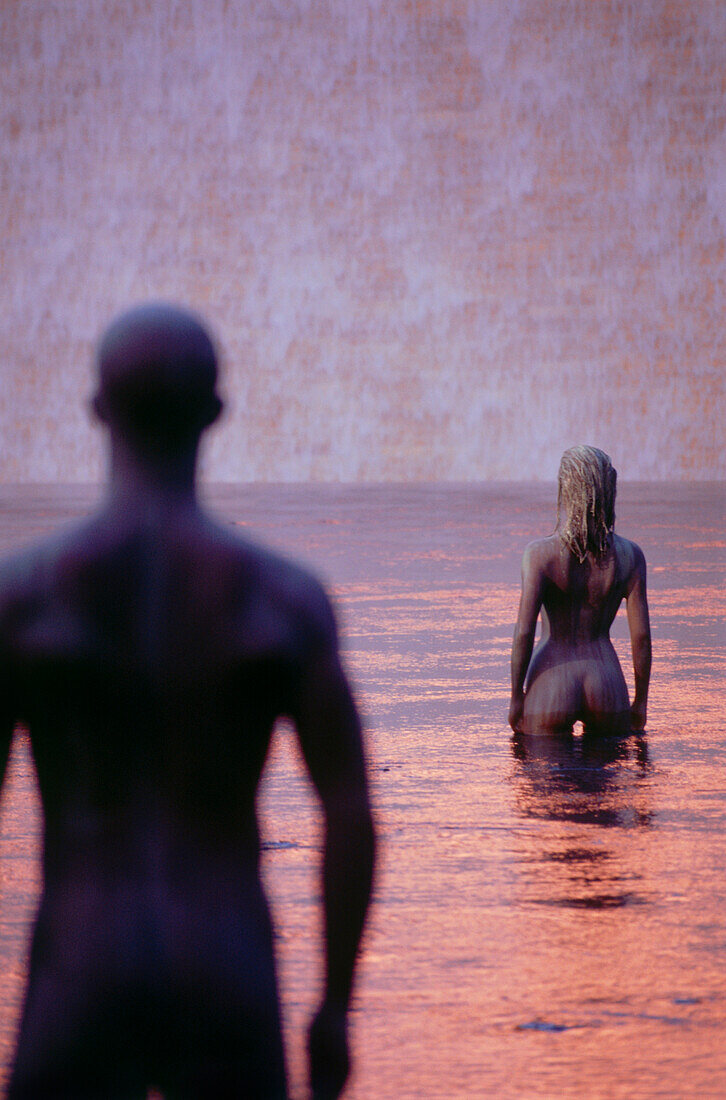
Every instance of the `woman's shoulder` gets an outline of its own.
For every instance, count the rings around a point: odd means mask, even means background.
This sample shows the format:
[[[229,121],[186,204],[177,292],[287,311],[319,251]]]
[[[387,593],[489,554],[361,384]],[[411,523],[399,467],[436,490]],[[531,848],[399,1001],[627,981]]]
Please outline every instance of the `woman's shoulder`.
[[[614,550],[620,567],[621,575],[627,578],[637,571],[645,570],[645,558],[642,550],[638,544],[631,540],[614,534],[613,539]]]
[[[523,556],[523,569],[542,568],[555,559],[561,556],[563,549],[563,543],[558,535],[554,534],[548,537],[531,542],[525,548]]]

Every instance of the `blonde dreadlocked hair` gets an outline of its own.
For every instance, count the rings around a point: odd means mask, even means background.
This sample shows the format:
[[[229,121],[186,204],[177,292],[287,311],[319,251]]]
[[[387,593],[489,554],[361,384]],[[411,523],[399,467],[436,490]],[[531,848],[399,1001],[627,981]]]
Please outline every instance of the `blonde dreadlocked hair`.
[[[557,527],[559,531],[561,513],[564,509],[566,519],[559,536],[570,551],[583,563],[589,551],[600,561],[608,551],[615,520],[616,473],[609,456],[599,449],[585,445],[579,445],[564,451],[558,474]]]

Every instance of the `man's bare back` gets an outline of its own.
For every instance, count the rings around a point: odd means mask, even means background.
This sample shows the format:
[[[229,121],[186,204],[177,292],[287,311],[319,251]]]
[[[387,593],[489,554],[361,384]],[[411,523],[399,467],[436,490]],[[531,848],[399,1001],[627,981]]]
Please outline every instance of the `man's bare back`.
[[[327,597],[311,575],[214,524],[197,506],[187,468],[163,473],[153,455],[138,456],[110,416],[115,473],[107,506],[81,528],[8,564],[0,581],[0,654],[4,692],[3,764],[14,721],[29,726],[45,818],[44,889],[34,938],[29,986],[10,1095],[143,1096],[152,1085],[172,1096],[284,1097],[286,1085],[269,915],[259,879],[255,796],[274,723],[282,715],[291,717],[326,816],[327,989],[310,1035],[314,1096],[338,1096],[347,1072],[345,1026],[354,962],[370,891],[373,839],[359,721],[338,656],[335,625]],[[135,331],[189,325],[183,314],[151,311],[126,323]]]
[[[638,545],[616,535],[609,524],[599,546],[588,546],[584,534],[580,553],[575,554],[561,532],[527,546],[522,564],[522,592],[512,654],[512,697],[509,719],[514,730],[526,733],[570,732],[574,722],[580,720],[590,732],[620,734],[644,727],[650,664],[650,637],[647,606],[645,559]],[[608,634],[622,599],[626,600],[635,667],[636,695],[631,708],[624,677]],[[610,468],[607,456],[593,448],[582,447],[565,453],[563,464],[571,453],[590,465],[595,485],[599,467]],[[542,637],[532,656],[537,617],[542,612]],[[610,507],[614,504],[614,470]],[[589,503],[587,516],[596,514]]]

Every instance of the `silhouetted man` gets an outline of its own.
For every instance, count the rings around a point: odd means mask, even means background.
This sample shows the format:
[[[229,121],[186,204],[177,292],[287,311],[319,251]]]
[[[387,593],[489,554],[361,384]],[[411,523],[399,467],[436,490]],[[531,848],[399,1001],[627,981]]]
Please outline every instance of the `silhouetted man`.
[[[259,844],[254,798],[276,718],[290,716],[325,814],[324,895],[327,952],[325,997],[310,1029],[309,1046],[314,1097],[338,1097],[348,1073],[346,1022],[354,965],[371,889],[374,841],[359,720],[339,660],[333,617],[324,591],[309,574],[217,527],[199,508],[193,489],[198,438],[219,412],[214,347],[196,318],[160,304],[136,309],[112,324],[101,344],[95,411],[110,432],[111,476],[107,504],[82,526],[8,563],[0,584],[0,764],[4,773],[14,722],[26,723],[30,732],[45,817],[44,888],[33,939],[29,983],[9,1097],[143,1097],[151,1086],[172,1097],[279,1099],[287,1094],[269,914],[258,874]]]

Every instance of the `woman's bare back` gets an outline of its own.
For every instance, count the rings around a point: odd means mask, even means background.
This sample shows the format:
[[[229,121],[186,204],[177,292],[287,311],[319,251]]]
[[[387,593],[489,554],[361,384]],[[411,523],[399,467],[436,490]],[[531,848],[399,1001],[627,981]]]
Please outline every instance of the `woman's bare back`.
[[[599,559],[589,551],[582,562],[566,546],[558,534],[527,546],[523,562],[522,597],[513,653],[513,710],[519,710],[511,723],[524,733],[568,732],[579,719],[590,732],[626,734],[634,724],[627,689],[620,665],[608,633],[623,598],[629,601],[629,620],[633,615],[637,632],[642,632],[645,573],[644,557],[636,544],[613,534],[606,554]],[[526,679],[520,708],[514,706],[523,655],[527,651]],[[542,636],[530,661],[538,612],[542,614]]]

